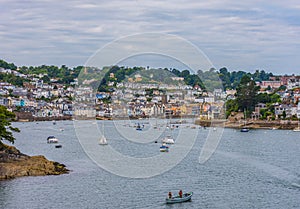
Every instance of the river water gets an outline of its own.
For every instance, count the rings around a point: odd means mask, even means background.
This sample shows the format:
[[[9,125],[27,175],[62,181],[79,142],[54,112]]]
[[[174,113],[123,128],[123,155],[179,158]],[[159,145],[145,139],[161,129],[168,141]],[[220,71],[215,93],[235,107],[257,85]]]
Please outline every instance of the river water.
[[[24,208],[28,209],[55,208],[180,208],[270,208],[300,208],[300,133],[286,130],[252,130],[246,134],[233,129],[225,129],[217,149],[208,161],[202,164],[199,163],[199,155],[210,128],[199,130],[195,144],[185,158],[173,168],[159,175],[147,178],[131,178],[119,176],[105,170],[87,155],[76,135],[72,121],[58,121],[55,126],[50,122],[14,123],[13,125],[21,129],[21,133],[15,134],[16,138],[15,146],[24,153],[31,155],[44,155],[49,159],[65,164],[71,170],[70,174],[55,176],[23,177],[5,181],[0,181],[0,208]],[[159,150],[159,144],[152,142],[141,145],[135,142],[125,142],[117,132],[113,132],[114,121],[105,121],[105,131],[110,145],[120,152],[131,156],[156,155]],[[194,193],[191,202],[169,205],[165,205],[165,199],[169,190],[176,194],[180,188],[185,192],[190,191]],[[46,139],[50,134],[59,138],[62,148],[58,149],[52,144],[47,144]],[[90,121],[91,124],[97,124],[100,128],[103,121]],[[132,133],[136,131],[133,127],[127,127]],[[175,130],[172,134],[176,135],[180,130]],[[189,129],[189,127],[180,127],[179,129]],[[95,143],[95,147],[101,146]]]

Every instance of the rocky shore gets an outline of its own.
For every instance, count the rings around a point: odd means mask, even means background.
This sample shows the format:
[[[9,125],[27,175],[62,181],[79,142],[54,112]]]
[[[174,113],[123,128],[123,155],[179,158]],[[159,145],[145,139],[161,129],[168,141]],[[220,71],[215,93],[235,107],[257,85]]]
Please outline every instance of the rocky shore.
[[[65,165],[61,164],[57,162],[47,160],[44,156],[29,156],[22,153],[19,150],[12,146],[4,145],[5,146],[0,145],[0,180],[11,179],[16,177],[27,176],[37,176],[52,175],[56,175],[65,174],[69,172]]]
[[[195,124],[207,127],[214,126],[221,126],[227,128],[234,128],[239,129],[245,126],[248,128],[253,129],[275,129],[292,130],[297,127],[298,127],[298,123],[297,121],[279,120],[275,121],[255,120],[247,120],[246,122],[242,121],[219,120],[213,120],[215,121],[207,120],[199,120],[195,121]]]

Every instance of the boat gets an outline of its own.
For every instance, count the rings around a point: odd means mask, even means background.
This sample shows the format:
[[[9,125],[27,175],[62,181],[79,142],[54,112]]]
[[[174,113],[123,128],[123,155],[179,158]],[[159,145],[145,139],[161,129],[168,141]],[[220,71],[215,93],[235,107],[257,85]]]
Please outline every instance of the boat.
[[[140,126],[139,122],[136,128],[136,130],[141,131],[142,131],[141,124]]]
[[[53,136],[49,136],[47,139],[47,143],[58,143],[58,139],[57,138]]]
[[[242,132],[249,132],[249,129],[245,127],[244,127],[239,131]]]
[[[156,117],[156,122],[154,126],[153,125],[153,129],[157,129],[158,128],[157,119]]]
[[[108,144],[106,139],[105,136],[102,136],[99,140],[99,145],[107,145]]]
[[[169,135],[165,137],[160,141],[163,143],[170,144],[174,144],[175,143],[173,138]]]
[[[297,127],[292,130],[295,132],[300,132],[300,128],[298,127]]]
[[[60,145],[55,145],[55,148],[62,148],[62,145],[58,144]]]
[[[298,120],[298,127],[294,128],[293,131],[296,132],[300,132],[300,125]]]
[[[160,148],[160,152],[168,152],[169,150],[169,148],[164,142]]]
[[[106,138],[104,134],[104,123],[102,123],[102,131],[103,135],[99,138],[99,145],[107,145],[108,143]]]
[[[246,112],[244,109],[244,124],[241,130],[239,131],[242,132],[249,132],[249,128],[246,127]]]
[[[166,203],[169,204],[180,203],[190,201],[193,194],[193,192],[188,192],[190,193],[185,193],[181,196],[183,197],[177,196],[169,198],[166,198]]]

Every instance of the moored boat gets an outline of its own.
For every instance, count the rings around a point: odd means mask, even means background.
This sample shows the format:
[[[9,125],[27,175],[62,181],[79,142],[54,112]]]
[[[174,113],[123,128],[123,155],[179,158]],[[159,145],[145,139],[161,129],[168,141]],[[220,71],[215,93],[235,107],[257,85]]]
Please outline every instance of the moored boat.
[[[242,132],[249,132],[249,129],[245,127],[240,130]]]
[[[300,122],[298,120],[298,126],[293,129],[294,132],[300,132]]]
[[[98,141],[99,145],[107,145],[108,143],[106,138],[104,134],[104,123],[102,123],[102,134],[103,134],[99,139],[99,143]]]
[[[163,144],[164,143],[169,144],[174,144],[175,143],[173,138],[171,136],[167,136],[161,140]]]
[[[140,124],[138,123],[137,127],[136,125],[136,130],[141,131],[142,131],[142,128]],[[144,126],[144,125],[143,124],[143,126]]]
[[[47,139],[47,143],[58,143],[58,139],[57,138],[53,136],[49,136]]]
[[[166,203],[169,204],[180,203],[188,201],[190,201],[193,194],[193,192],[188,192],[190,193],[185,193],[181,196],[183,197],[177,196],[169,198],[166,198]]]
[[[300,132],[300,128],[298,127],[297,127],[292,130],[295,132]]]
[[[103,135],[99,140],[99,145],[107,145],[108,144],[106,139]]]
[[[160,152],[168,152],[169,151],[169,147],[168,146],[167,147],[165,143],[161,145],[163,146],[160,147]]]

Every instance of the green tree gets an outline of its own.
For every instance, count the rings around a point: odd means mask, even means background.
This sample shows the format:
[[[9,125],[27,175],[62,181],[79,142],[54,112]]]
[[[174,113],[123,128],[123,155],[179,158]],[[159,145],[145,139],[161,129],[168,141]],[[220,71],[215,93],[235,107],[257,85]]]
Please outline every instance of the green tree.
[[[2,60],[0,60],[0,67],[7,69],[16,70],[17,69],[17,65],[16,67],[13,63],[7,63],[6,61]]]
[[[270,96],[271,103],[281,102],[281,100],[280,95],[279,95],[275,93]]]
[[[42,79],[44,83],[50,83],[50,78],[49,77],[45,75],[45,77],[44,75]]]
[[[6,140],[12,143],[14,143],[15,139],[12,133],[12,131],[15,132],[20,132],[20,130],[11,126],[11,120],[15,118],[15,114],[7,110],[8,109],[4,106],[0,105],[0,145],[1,149],[4,145],[1,141]]]
[[[223,86],[223,87],[226,91],[226,89],[231,89],[232,87],[231,88],[230,74],[227,69],[227,68],[224,67],[220,69],[219,72],[219,76],[222,82]]]
[[[267,103],[271,102],[271,99],[269,94],[265,93],[260,93],[262,94],[258,94],[256,98],[256,102],[259,103]]]
[[[236,90],[236,97],[239,109],[243,111],[245,109],[247,109],[249,111],[253,111],[255,107],[257,94],[259,88],[255,83],[248,75],[244,75],[241,80]]]
[[[227,100],[226,103],[226,118],[228,118],[228,116],[229,116],[231,112],[236,112],[238,111],[238,107],[237,100],[229,99],[231,100]]]
[[[283,119],[287,119],[286,118],[287,114],[286,116],[286,111],[284,110],[282,114]]]

